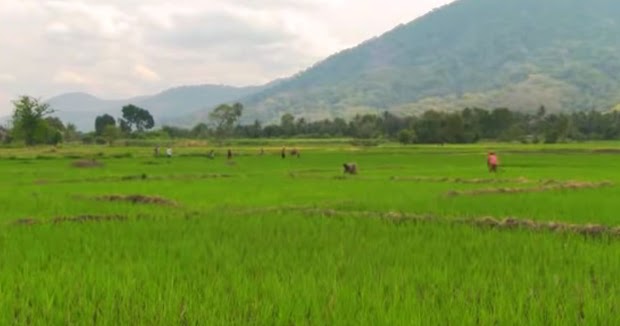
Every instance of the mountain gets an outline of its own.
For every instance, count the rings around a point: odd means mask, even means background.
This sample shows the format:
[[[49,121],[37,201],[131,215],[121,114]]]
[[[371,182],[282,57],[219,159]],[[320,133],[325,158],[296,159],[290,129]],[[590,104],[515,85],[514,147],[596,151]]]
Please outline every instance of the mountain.
[[[57,96],[46,101],[56,111],[55,115],[65,122],[76,124],[79,130],[89,131],[94,129],[94,121],[96,116],[106,113],[120,118],[122,106],[129,104],[133,104],[148,110],[154,117],[158,124],[172,123],[181,116],[186,116],[201,109],[209,109],[222,103],[231,102],[263,89],[259,86],[249,87],[237,87],[213,85],[201,85],[199,86],[184,86],[170,89],[154,95],[136,97],[118,100],[106,100],[84,93],[70,93]]]
[[[245,119],[275,120],[287,112],[313,119],[387,110],[395,112],[415,113],[429,109],[448,110],[460,109],[466,106],[505,107],[517,110],[534,110],[544,104],[550,111],[565,110],[608,109],[620,103],[620,0],[458,0],[418,19],[328,58],[286,80],[242,99],[247,108]]]
[[[312,120],[335,116],[350,117],[356,113],[388,111],[410,114],[431,110],[457,110],[466,107],[506,107],[514,110],[533,111],[544,105],[548,111],[568,111],[593,109],[608,110],[620,104],[620,0],[457,0],[407,24],[401,25],[382,35],[334,55],[291,77],[258,87],[241,88],[207,85],[174,88],[156,95],[122,100],[102,100],[86,94],[68,94],[49,100],[62,119],[77,124],[81,129],[92,130],[95,116],[104,112],[119,116],[122,105],[131,103],[150,110],[159,124],[166,123],[189,126],[206,120],[213,107],[224,102],[241,101],[246,107],[243,119],[247,123],[257,118],[265,122],[278,120],[283,113],[290,113]]]

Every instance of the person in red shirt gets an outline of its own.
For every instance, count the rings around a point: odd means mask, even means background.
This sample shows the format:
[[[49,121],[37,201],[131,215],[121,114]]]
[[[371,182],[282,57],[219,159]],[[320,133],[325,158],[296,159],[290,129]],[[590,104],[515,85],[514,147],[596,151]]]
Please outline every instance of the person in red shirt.
[[[487,159],[487,163],[489,171],[489,172],[493,173],[497,172],[498,164],[499,166],[499,161],[497,156],[496,153],[492,152],[489,152]]]

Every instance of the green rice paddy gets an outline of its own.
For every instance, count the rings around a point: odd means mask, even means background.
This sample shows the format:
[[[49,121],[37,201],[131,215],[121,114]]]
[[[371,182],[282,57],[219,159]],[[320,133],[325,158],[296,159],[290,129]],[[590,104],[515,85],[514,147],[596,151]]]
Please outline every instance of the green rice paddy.
[[[302,157],[280,158],[280,144],[265,144],[265,155],[258,155],[261,144],[234,146],[235,158],[227,161],[224,148],[218,148],[215,160],[207,159],[208,146],[175,146],[174,158],[153,157],[151,147],[68,147],[0,150],[0,324],[69,325],[479,325],[620,325],[620,228],[620,144],[610,143],[542,146],[500,145],[402,147],[388,144],[370,148],[354,147],[342,142],[324,143],[298,142]],[[486,171],[485,156],[490,148],[498,152],[502,166],[497,176]],[[360,170],[357,176],[343,176],[342,163],[356,162]],[[514,227],[505,221],[528,221]],[[586,227],[604,231],[584,232]]]

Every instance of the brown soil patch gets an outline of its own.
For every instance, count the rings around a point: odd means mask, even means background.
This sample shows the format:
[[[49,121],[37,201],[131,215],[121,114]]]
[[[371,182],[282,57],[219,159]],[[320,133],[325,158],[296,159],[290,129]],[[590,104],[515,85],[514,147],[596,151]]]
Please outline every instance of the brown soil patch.
[[[459,196],[473,196],[493,194],[511,194],[526,193],[545,192],[563,190],[572,190],[595,189],[612,186],[614,184],[610,181],[596,182],[588,182],[576,181],[558,182],[550,179],[539,186],[533,187],[509,188],[510,187],[496,188],[490,188],[464,191],[452,190],[446,193],[446,196],[452,197]]]
[[[104,165],[103,163],[93,159],[91,160],[79,160],[72,162],[72,166],[76,168],[96,168],[101,167]]]
[[[95,199],[102,201],[119,202],[129,202],[135,204],[148,204],[157,205],[176,206],[176,202],[160,197],[156,196],[134,195],[110,195],[97,197]]]

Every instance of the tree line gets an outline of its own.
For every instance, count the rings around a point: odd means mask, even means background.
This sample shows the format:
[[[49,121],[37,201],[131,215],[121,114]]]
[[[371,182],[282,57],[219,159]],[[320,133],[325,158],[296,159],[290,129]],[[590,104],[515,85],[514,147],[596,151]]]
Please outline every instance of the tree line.
[[[610,112],[606,113],[595,111],[564,113],[548,113],[544,106],[532,113],[511,111],[505,108],[489,110],[478,108],[466,108],[456,112],[427,111],[420,115],[401,116],[386,111],[381,114],[359,114],[348,120],[340,118],[309,121],[302,117],[295,117],[290,114],[284,114],[278,123],[264,125],[257,120],[250,124],[239,124],[229,121],[222,135],[221,125],[214,129],[202,122],[191,129],[165,126],[160,130],[171,138],[210,138],[225,135],[237,138],[334,138],[339,137],[361,139],[382,139],[398,141],[404,144],[430,144],[451,143],[458,144],[475,143],[482,140],[508,142],[537,143],[550,143],[595,140],[611,140],[620,139],[620,112]]]
[[[106,114],[96,117],[95,122],[95,129],[94,134],[87,135],[83,138],[85,142],[91,142],[99,140],[99,143],[107,143],[111,144],[116,140],[124,136],[129,138],[134,132],[140,134],[153,128],[155,124],[153,117],[148,110],[130,104],[122,107],[122,118],[115,119],[112,115]]]
[[[40,144],[57,144],[63,141],[72,141],[80,139],[80,134],[75,125],[69,123],[66,126],[59,118],[51,116],[55,111],[46,103],[42,103],[37,99],[27,96],[23,96],[13,102],[14,110],[12,117],[12,126],[7,130],[0,126],[0,140],[6,143],[20,141],[28,146]]]
[[[551,143],[575,141],[620,139],[620,112],[613,111],[605,113],[596,111],[565,113],[549,113],[543,106],[532,113],[512,111],[506,108],[488,110],[480,108],[466,108],[456,112],[427,111],[420,115],[401,116],[388,112],[380,114],[359,114],[348,120],[339,118],[311,121],[287,113],[282,116],[279,122],[265,125],[257,120],[249,124],[240,123],[244,108],[240,103],[220,105],[209,114],[209,123],[199,123],[192,128],[166,126],[153,130],[155,122],[148,110],[129,104],[121,108],[122,117],[117,118],[105,113],[94,120],[95,132],[80,133],[73,124],[65,124],[53,115],[54,111],[48,104],[24,95],[14,102],[12,125],[8,130],[0,128],[0,138],[4,138],[4,142],[22,142],[26,145],[47,144],[57,144],[64,141],[81,141],[85,143],[111,144],[120,138],[185,139],[269,138],[350,138],[370,140],[379,139],[398,141],[404,144],[474,143],[483,140],[530,143]]]
[[[28,96],[22,96],[13,102],[14,108],[10,128],[0,127],[0,141],[7,143],[22,143],[28,146],[44,144],[55,145],[64,142],[82,141],[88,143],[96,142],[101,143],[112,143],[117,139],[123,137],[131,137],[153,128],[155,124],[154,119],[148,111],[130,104],[122,108],[122,118],[117,119],[107,114],[95,118],[95,131],[91,133],[83,133],[77,130],[76,125],[69,123],[65,125],[59,118],[52,116],[55,112],[48,103],[41,102],[39,99]]]

